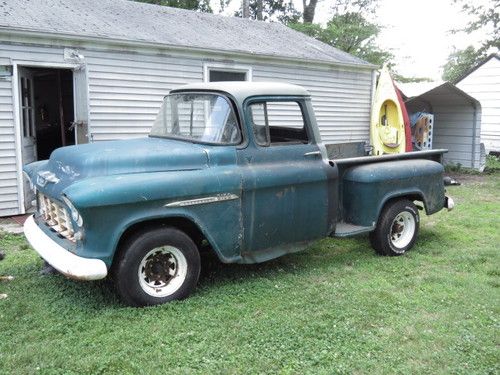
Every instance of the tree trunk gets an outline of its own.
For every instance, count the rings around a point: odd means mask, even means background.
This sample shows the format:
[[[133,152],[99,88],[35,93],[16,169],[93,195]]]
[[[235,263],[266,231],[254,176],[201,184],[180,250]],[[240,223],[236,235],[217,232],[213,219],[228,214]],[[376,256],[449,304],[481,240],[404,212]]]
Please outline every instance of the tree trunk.
[[[242,17],[245,18],[250,18],[250,7],[249,0],[243,0],[242,3]]]
[[[303,22],[306,23],[312,23],[314,19],[315,11],[318,1],[319,0],[310,0],[308,5],[307,0],[303,0],[303,9],[304,7],[303,16]]]
[[[256,16],[257,20],[263,20],[263,0],[257,0],[257,12]]]

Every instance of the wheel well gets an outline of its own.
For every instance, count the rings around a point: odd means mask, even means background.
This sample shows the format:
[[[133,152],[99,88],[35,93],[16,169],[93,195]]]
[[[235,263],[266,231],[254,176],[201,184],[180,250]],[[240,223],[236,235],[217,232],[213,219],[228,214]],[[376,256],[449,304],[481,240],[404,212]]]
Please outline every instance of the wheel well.
[[[200,251],[206,245],[210,245],[208,241],[196,224],[190,220],[182,217],[171,217],[169,218],[155,219],[143,221],[135,224],[126,229],[126,230],[121,236],[116,247],[113,259],[115,259],[122,249],[124,244],[133,236],[141,232],[163,227],[174,227],[186,233],[194,242]]]
[[[425,202],[422,195],[419,193],[408,193],[410,194],[406,194],[389,198],[387,201],[385,201],[381,209],[381,211],[390,203],[399,200],[407,199],[413,202],[416,201],[422,202],[422,203],[424,207],[422,208],[426,209],[425,206]]]

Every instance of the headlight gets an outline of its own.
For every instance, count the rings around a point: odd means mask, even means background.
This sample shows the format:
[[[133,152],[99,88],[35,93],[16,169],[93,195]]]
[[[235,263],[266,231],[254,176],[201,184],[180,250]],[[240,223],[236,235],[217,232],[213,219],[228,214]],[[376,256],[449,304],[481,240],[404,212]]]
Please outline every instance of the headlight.
[[[67,197],[63,196],[62,195],[62,200],[63,200],[70,210],[70,213],[73,220],[79,227],[82,227],[83,223],[83,220],[81,216],[70,200]]]

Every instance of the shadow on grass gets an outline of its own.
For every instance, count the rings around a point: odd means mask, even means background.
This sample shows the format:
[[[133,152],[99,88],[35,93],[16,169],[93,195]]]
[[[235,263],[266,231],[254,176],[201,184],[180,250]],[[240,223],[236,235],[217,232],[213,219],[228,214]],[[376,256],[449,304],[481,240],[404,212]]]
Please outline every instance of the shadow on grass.
[[[318,241],[302,251],[286,255],[266,262],[253,264],[226,264],[221,262],[213,252],[208,252],[202,255],[202,271],[200,277],[200,286],[215,285],[236,279],[241,280],[250,279],[256,277],[271,279],[280,277],[284,274],[306,273],[321,268],[350,266],[353,261],[361,259],[368,261],[378,258],[369,245],[367,236],[363,236],[344,240],[327,238]]]
[[[202,257],[202,269],[198,286],[203,290],[204,299],[210,293],[217,294],[219,289],[223,288],[232,283],[237,283],[241,286],[250,286],[257,279],[265,279],[272,281],[281,279],[285,276],[314,274],[333,271],[351,267],[355,263],[366,265],[379,262],[384,258],[376,254],[370,247],[367,236],[361,236],[347,239],[335,239],[329,238],[318,241],[303,251],[287,255],[267,262],[256,264],[223,264],[213,252],[203,252]],[[39,272],[42,264],[40,260],[38,267],[32,263],[22,271],[30,279],[28,288],[31,294],[56,310],[62,308],[67,308],[91,315],[109,309],[130,309],[120,301],[115,292],[113,282],[108,279],[100,281],[86,282],[70,280],[61,275],[40,276]],[[412,258],[418,253],[434,255],[441,252],[441,244],[445,242],[440,232],[427,229],[421,232],[416,247],[412,252]],[[425,246],[429,242],[433,246]]]
[[[209,294],[211,289],[215,292],[220,288],[232,282],[249,284],[256,279],[266,279],[270,280],[279,279],[285,275],[307,273],[326,268],[351,266],[354,261],[362,260],[368,262],[373,261],[379,258],[371,249],[365,236],[346,240],[330,239],[320,240],[302,252],[287,255],[267,262],[256,264],[223,264],[212,251],[202,254],[202,269],[199,282],[199,287]],[[91,315],[104,310],[113,309],[130,309],[120,301],[115,292],[113,282],[108,279],[97,281],[85,282],[68,279],[59,274],[44,276],[39,275],[42,263],[37,266],[32,264],[23,272],[30,279],[28,288],[35,298],[44,302],[48,308],[57,310],[63,307],[72,310]]]

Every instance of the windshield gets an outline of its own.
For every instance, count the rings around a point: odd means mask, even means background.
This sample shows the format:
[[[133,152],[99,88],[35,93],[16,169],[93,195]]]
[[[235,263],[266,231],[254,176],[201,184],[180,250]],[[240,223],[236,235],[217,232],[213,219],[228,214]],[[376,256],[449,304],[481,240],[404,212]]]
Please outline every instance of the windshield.
[[[224,144],[238,144],[241,140],[241,135],[234,111],[226,98],[220,95],[214,94],[184,93],[167,95],[164,100],[149,136],[164,137],[177,137],[202,142]]]

